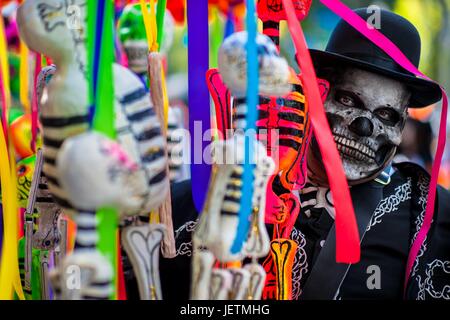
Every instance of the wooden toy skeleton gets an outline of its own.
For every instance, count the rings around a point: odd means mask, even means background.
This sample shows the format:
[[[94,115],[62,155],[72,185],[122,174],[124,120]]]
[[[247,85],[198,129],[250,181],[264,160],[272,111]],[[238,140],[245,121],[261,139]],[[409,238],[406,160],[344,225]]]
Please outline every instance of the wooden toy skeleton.
[[[265,196],[268,180],[275,167],[274,161],[267,154],[265,146],[259,141],[253,140],[255,153],[252,160],[254,164],[254,192],[252,200],[252,226],[243,249],[238,254],[231,254],[230,249],[236,233],[242,193],[242,179],[244,156],[244,130],[246,126],[245,118],[247,110],[245,98],[246,86],[246,32],[240,32],[232,35],[225,40],[219,51],[219,67],[223,80],[237,100],[236,113],[233,118],[234,133],[222,141],[217,141],[213,147],[213,174],[210,184],[210,191],[197,228],[193,236],[194,253],[193,262],[193,280],[191,290],[191,299],[260,299],[264,282],[265,273],[262,267],[255,260],[265,256],[269,250],[269,239],[264,224]],[[283,95],[290,91],[289,78],[290,74],[286,61],[279,56],[275,47],[268,37],[259,34],[256,40],[258,47],[259,71],[260,77],[259,92],[269,95]],[[213,268],[215,258],[221,263],[234,262],[234,266],[229,268]],[[245,256],[252,258],[252,263],[243,267],[241,262]]]
[[[52,58],[57,68],[42,97],[40,117],[43,128],[44,144],[44,163],[43,170],[52,196],[66,214],[71,215],[77,224],[77,233],[74,253],[64,259],[59,270],[54,270],[55,292],[65,299],[107,299],[111,294],[112,269],[108,262],[96,249],[98,237],[95,213],[98,208],[109,206],[117,208],[121,217],[141,215],[145,217],[163,201],[168,190],[168,178],[166,171],[165,141],[161,133],[160,122],[150,103],[149,96],[139,79],[130,70],[114,64],[115,103],[117,142],[93,132],[88,132],[85,31],[86,1],[76,0],[67,1],[59,0],[46,1],[28,0],[18,9],[18,22],[21,35],[29,48]],[[151,235],[163,233],[164,226],[131,226],[143,235],[151,249],[140,252],[151,265],[134,271],[139,275],[145,273],[158,274],[158,261],[153,252],[158,252],[160,237]],[[81,271],[81,287],[71,291],[66,286],[66,269],[77,265]],[[73,18],[67,9],[71,5],[75,5],[80,9],[79,24],[77,28],[68,28],[67,18]],[[127,246],[130,256],[136,255],[135,250],[140,250],[140,241],[130,238]],[[160,290],[157,276],[153,278],[153,290]],[[139,283],[143,287],[151,288],[147,283]],[[143,265],[136,263],[135,268]],[[146,292],[145,297],[152,296]]]

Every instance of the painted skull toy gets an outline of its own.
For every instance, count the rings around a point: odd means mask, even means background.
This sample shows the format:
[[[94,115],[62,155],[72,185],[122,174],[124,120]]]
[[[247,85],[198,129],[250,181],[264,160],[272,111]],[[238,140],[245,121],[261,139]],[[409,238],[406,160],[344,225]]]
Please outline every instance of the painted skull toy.
[[[225,85],[229,88],[236,100],[236,112],[233,116],[233,134],[227,135],[227,139],[214,142],[212,150],[214,163],[209,195],[200,218],[199,224],[193,236],[194,249],[193,266],[193,281],[190,294],[192,299],[223,299],[227,297],[234,299],[261,298],[262,287],[255,284],[252,279],[260,279],[259,283],[264,283],[265,274],[261,266],[257,264],[256,259],[263,257],[269,252],[269,237],[264,226],[265,196],[268,181],[275,167],[273,159],[267,155],[266,148],[257,138],[250,141],[253,145],[253,183],[254,191],[252,201],[251,227],[242,250],[236,253],[231,253],[231,247],[235,238],[239,221],[240,203],[242,196],[244,154],[247,105],[246,99],[247,77],[246,32],[237,32],[225,39],[219,51],[219,69]],[[290,90],[291,86],[289,82],[290,74],[287,62],[279,56],[274,43],[266,36],[258,34],[256,40],[258,50],[259,72],[259,92],[266,95],[286,95]],[[215,257],[221,263],[240,261],[246,257],[252,258],[254,262],[243,267],[221,268],[212,268]]]
[[[143,74],[147,73],[147,64],[148,46],[141,7],[140,3],[135,3],[126,5],[118,21],[118,35],[126,54],[129,68],[134,72],[138,74]],[[170,11],[166,11],[164,19],[164,31],[161,52],[166,54],[170,48],[173,42],[174,24],[175,23]]]

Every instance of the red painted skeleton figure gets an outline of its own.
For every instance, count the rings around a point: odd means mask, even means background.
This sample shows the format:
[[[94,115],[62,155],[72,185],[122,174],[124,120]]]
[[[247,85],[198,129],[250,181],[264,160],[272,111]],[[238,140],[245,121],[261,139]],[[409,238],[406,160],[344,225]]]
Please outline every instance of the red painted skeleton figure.
[[[279,24],[281,20],[287,20],[286,14],[282,4],[282,0],[258,0],[257,6],[257,10],[258,16],[263,23],[263,33],[271,38],[278,48],[279,45]],[[292,0],[298,20],[303,20],[307,15],[309,11],[311,6],[312,0]]]
[[[306,182],[305,156],[308,147],[311,125],[308,113],[309,106],[304,96],[301,84],[298,78],[294,76],[291,81],[293,90],[287,95],[283,97],[273,97],[259,96],[257,128],[258,132],[257,138],[264,143],[267,149],[267,153],[275,160],[276,167],[274,175],[270,178],[266,193],[266,201],[265,222],[274,225],[273,241],[288,240],[299,211],[300,205],[299,201],[292,191],[300,189]],[[217,69],[210,69],[206,76],[209,89],[215,103],[217,126],[221,137],[227,139],[227,134],[232,127],[235,100],[233,100],[229,90],[225,86]],[[290,287],[291,278],[289,270],[281,271],[277,266],[277,261],[273,261],[273,257],[278,256],[273,253],[266,260],[265,265],[267,274],[266,287],[264,294],[264,298],[287,299],[291,298]],[[328,92],[328,82],[319,79],[319,86],[321,90],[323,99],[325,99]],[[277,291],[277,284],[281,280],[288,286]],[[290,257],[295,254],[295,250],[289,250]],[[287,252],[279,251],[286,254]]]
[[[271,251],[264,264],[267,273],[266,284],[263,297],[271,299],[290,299],[292,295],[291,275],[292,263],[283,264],[281,260],[292,261],[296,251],[294,244],[290,237],[294,223],[299,213],[300,205],[298,198],[292,191],[302,188],[306,181],[306,161],[305,156],[308,148],[311,126],[309,115],[309,105],[304,96],[301,82],[298,76],[291,70],[291,79],[292,91],[284,97],[277,97],[259,96],[258,117],[256,124],[258,131],[257,137],[266,147],[268,155],[272,157],[276,165],[275,171],[268,184],[266,194],[265,223],[274,225]],[[217,69],[210,69],[206,76],[209,89],[215,103],[217,128],[223,138],[227,139],[227,130],[232,129],[235,111],[234,105],[240,102],[232,98],[230,92],[225,86]],[[257,7],[259,17],[263,22],[263,32],[279,47],[279,22],[287,19],[281,0],[259,0]],[[302,20],[308,14],[312,0],[293,1],[298,20]],[[327,95],[329,86],[327,81],[319,79],[319,85],[324,101]]]

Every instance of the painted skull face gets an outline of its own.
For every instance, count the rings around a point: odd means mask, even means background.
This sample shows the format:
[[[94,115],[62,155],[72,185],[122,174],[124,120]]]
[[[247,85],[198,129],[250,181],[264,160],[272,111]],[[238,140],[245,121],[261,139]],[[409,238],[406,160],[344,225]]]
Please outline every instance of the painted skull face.
[[[259,92],[265,95],[283,96],[289,92],[291,87],[289,82],[290,74],[289,68],[285,59],[278,54],[276,47],[269,37],[257,33],[256,42],[258,50],[259,70]],[[219,51],[218,63],[220,72],[224,81],[235,97],[242,97],[246,95],[247,81],[247,52],[246,48],[247,38],[247,31],[234,33],[225,39]]]
[[[355,184],[366,181],[376,176],[390,161],[394,155],[396,148],[400,144],[402,132],[407,116],[407,106],[410,94],[406,87],[400,82],[386,77],[358,69],[348,68],[338,75],[332,84],[330,93],[325,103],[326,114],[339,152],[342,160],[345,172],[350,184]],[[317,143],[312,143],[312,151],[318,159],[318,152]]]
[[[19,8],[17,14],[17,20],[21,37],[26,42],[30,49],[44,54],[52,58],[56,64],[61,64],[61,61],[74,58],[79,67],[82,72],[86,72],[86,52],[85,48],[87,19],[87,0],[27,0]]]
[[[144,22],[140,5],[140,3],[126,5],[118,21],[118,31],[119,37],[125,51],[128,60],[129,68],[133,71],[138,74],[146,73],[148,64],[147,60],[148,52],[148,46]],[[171,46],[173,41],[174,25],[174,20],[169,11],[166,11],[164,21],[164,31],[161,52],[163,53],[167,53]]]

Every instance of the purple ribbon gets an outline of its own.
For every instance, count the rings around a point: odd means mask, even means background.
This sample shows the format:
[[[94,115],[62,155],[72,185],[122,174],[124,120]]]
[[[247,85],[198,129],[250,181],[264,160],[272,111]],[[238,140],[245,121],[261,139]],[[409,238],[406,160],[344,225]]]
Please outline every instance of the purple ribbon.
[[[203,162],[203,151],[207,145],[211,142],[210,125],[210,98],[205,79],[205,75],[209,67],[209,44],[208,21],[208,1],[187,0],[188,43],[188,87],[189,109],[189,127],[191,138],[191,165],[192,195],[196,209],[200,212],[205,201],[208,188],[211,170],[211,166]],[[201,124],[201,130],[194,130],[194,123]],[[209,134],[204,136],[202,135],[208,130]],[[197,136],[201,133],[201,137]]]

